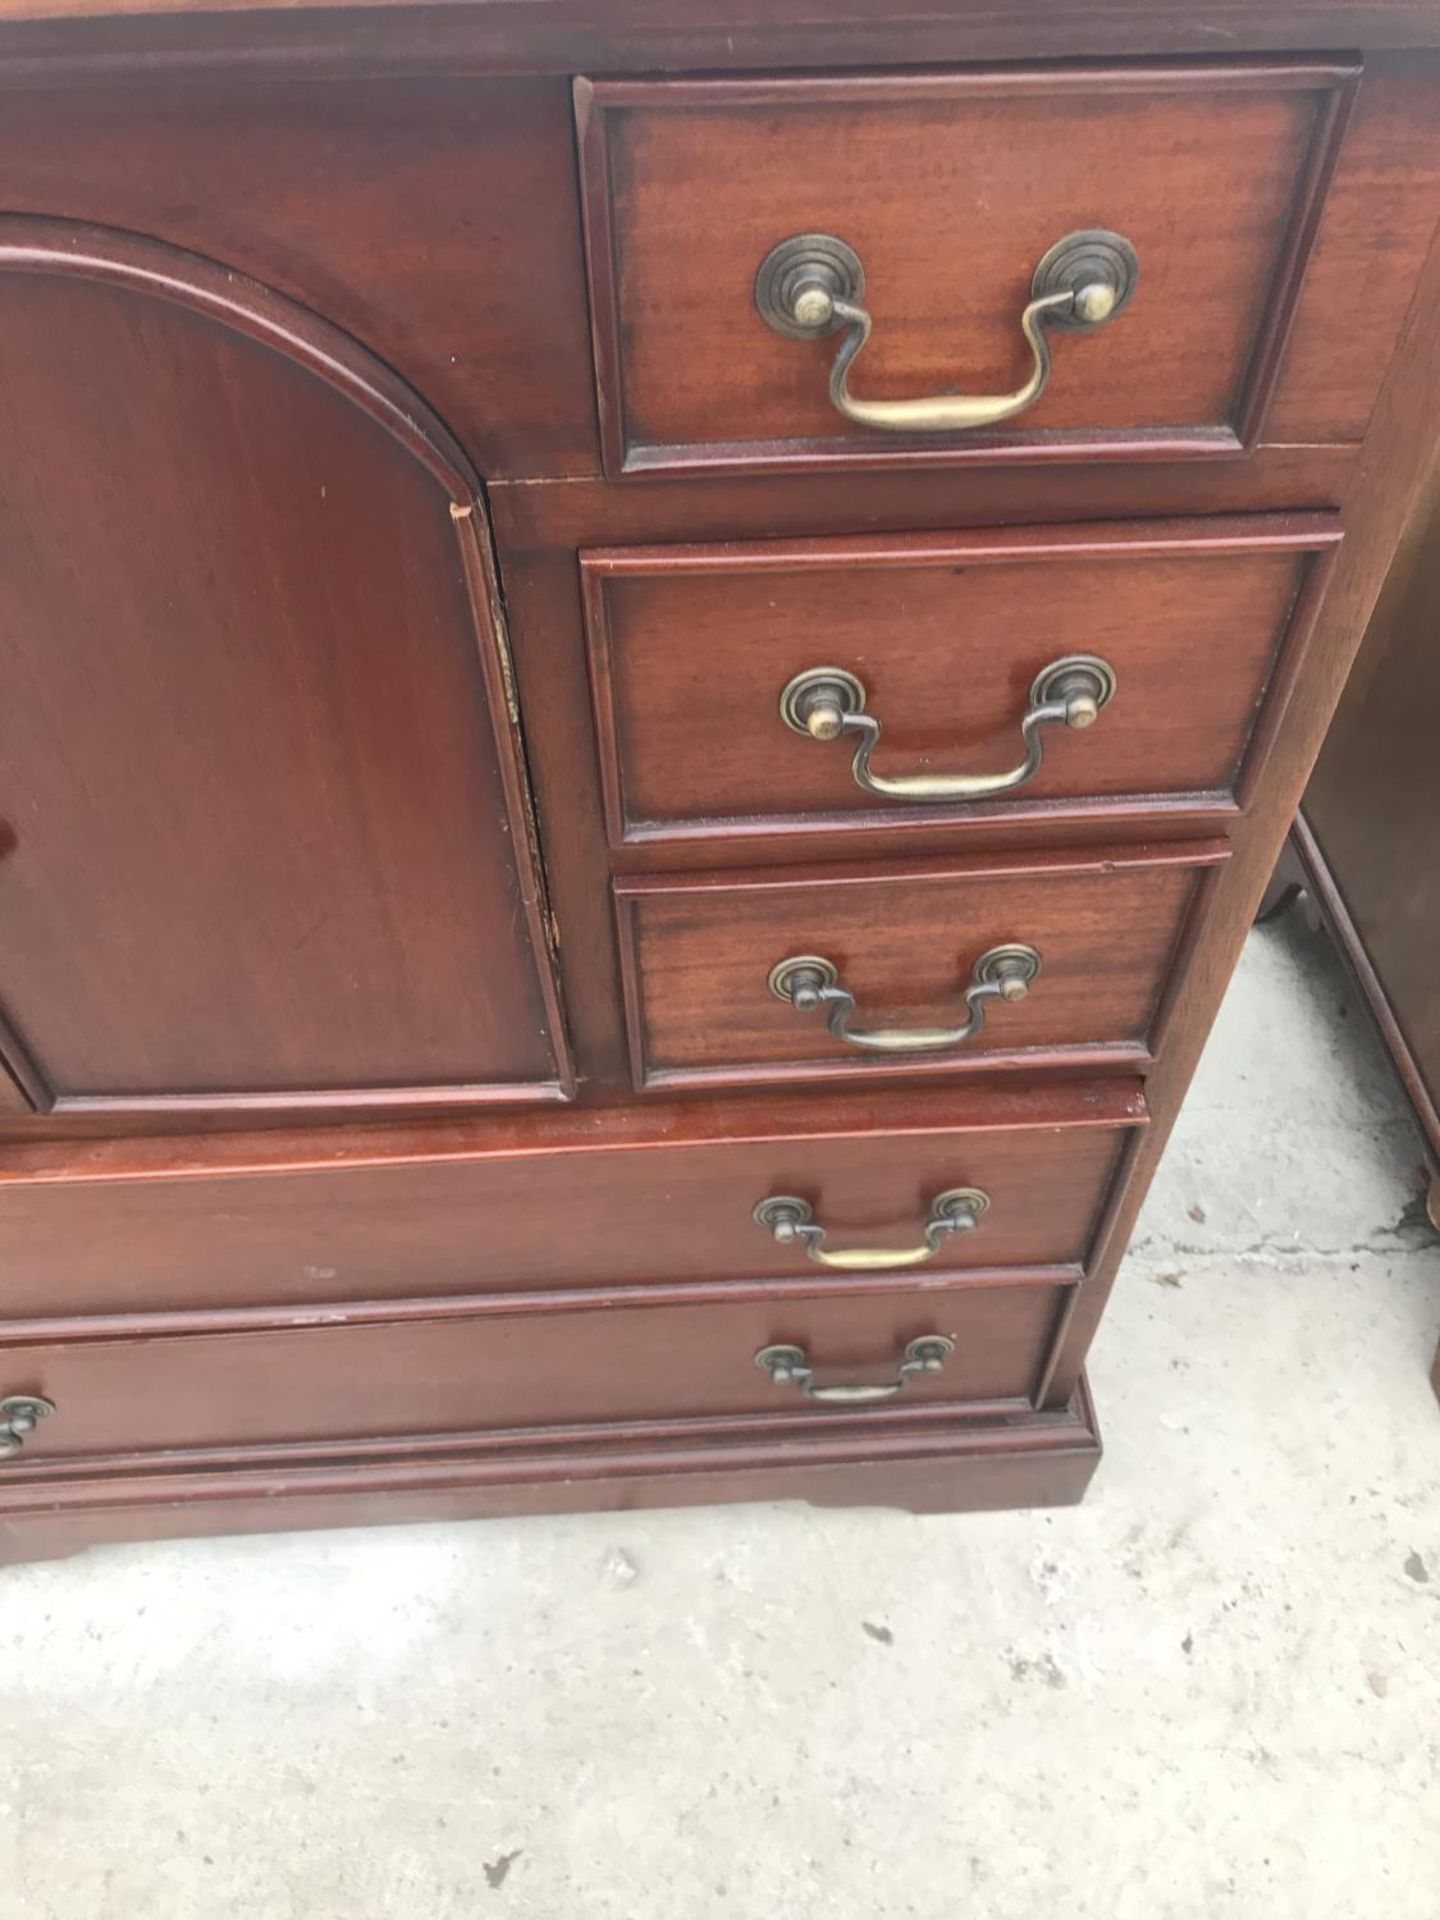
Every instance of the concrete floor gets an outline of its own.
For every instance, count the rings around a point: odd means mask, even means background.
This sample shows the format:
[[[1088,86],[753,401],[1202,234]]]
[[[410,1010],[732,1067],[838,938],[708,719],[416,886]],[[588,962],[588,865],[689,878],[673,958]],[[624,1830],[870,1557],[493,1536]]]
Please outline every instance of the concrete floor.
[[[1418,1145],[1374,1045],[1329,953],[1294,917],[1254,935],[1093,1359],[1109,1453],[1085,1508],[1057,1513],[935,1518],[780,1507],[479,1524],[114,1550],[0,1575],[0,1901],[17,1920],[378,1920],[512,1915],[528,1920],[1027,1920],[1056,1911],[1071,1920],[1435,1920],[1440,1914],[1440,1415],[1425,1378],[1440,1322],[1440,1243],[1416,1218]]]

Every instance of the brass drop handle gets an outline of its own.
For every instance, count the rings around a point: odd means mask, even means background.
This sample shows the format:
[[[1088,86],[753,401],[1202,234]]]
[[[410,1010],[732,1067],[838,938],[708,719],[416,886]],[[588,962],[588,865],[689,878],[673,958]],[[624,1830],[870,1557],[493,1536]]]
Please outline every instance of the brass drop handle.
[[[834,1405],[857,1405],[892,1399],[903,1393],[910,1378],[919,1373],[939,1373],[954,1350],[954,1341],[942,1335],[929,1335],[909,1341],[896,1365],[896,1379],[888,1384],[838,1383],[817,1386],[807,1350],[802,1347],[785,1344],[768,1345],[756,1352],[755,1363],[769,1374],[777,1386],[795,1385],[811,1400]]]
[[[20,1454],[26,1437],[34,1431],[39,1422],[55,1411],[54,1403],[39,1396],[17,1395],[0,1399],[0,1460]]]
[[[856,1008],[853,994],[840,983],[837,967],[824,957],[805,955],[784,959],[771,969],[768,982],[771,992],[803,1014],[825,1007],[829,1033],[851,1045],[864,1050],[893,1054],[948,1050],[969,1041],[983,1029],[987,1004],[998,999],[1014,1004],[1024,1000],[1042,968],[1041,956],[1034,948],[1019,943],[991,948],[976,961],[964,995],[968,1016],[961,1025],[947,1028],[851,1029],[848,1023]]]
[[[802,1245],[808,1258],[820,1265],[844,1271],[885,1271],[922,1265],[937,1255],[947,1237],[974,1231],[990,1204],[989,1196],[979,1189],[957,1188],[940,1193],[931,1203],[922,1245],[903,1249],[854,1248],[833,1250],[825,1247],[826,1229],[815,1221],[810,1203],[793,1195],[773,1195],[757,1203],[752,1216],[782,1246]]]
[[[863,683],[847,670],[833,667],[810,668],[792,678],[780,698],[780,716],[791,730],[823,743],[848,735],[857,741],[851,769],[856,786],[876,796],[926,803],[983,799],[1014,790],[1031,781],[1043,763],[1045,727],[1059,726],[1078,731],[1090,728],[1115,695],[1117,678],[1110,664],[1097,656],[1074,654],[1052,661],[1035,679],[1019,726],[1025,753],[1018,764],[1000,773],[891,776],[876,773],[869,762],[882,733],[881,721],[865,711],[867,694]]]
[[[773,329],[791,338],[817,339],[842,329],[846,331],[830,372],[829,393],[832,404],[844,416],[864,426],[903,433],[945,433],[991,427],[1028,409],[1045,392],[1051,373],[1049,330],[1092,331],[1105,324],[1130,301],[1138,278],[1138,257],[1129,240],[1109,230],[1081,230],[1067,235],[1046,252],[1033,274],[1030,300],[1021,311],[1020,326],[1033,358],[1030,373],[1014,391],[997,395],[969,396],[950,393],[905,400],[867,400],[850,393],[849,370],[872,334],[873,318],[861,303],[865,285],[864,267],[851,246],[831,234],[809,233],[792,236],[772,249],[758,269],[754,297],[759,313]]]

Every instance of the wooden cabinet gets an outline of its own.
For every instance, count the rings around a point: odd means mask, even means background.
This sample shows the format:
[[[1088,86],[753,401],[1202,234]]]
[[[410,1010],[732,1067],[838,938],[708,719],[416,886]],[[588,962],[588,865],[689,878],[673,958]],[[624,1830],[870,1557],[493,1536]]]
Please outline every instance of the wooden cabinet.
[[[1438,458],[1411,516],[1278,869],[1267,904],[1274,909],[1301,887],[1344,954],[1377,1025],[1423,1136],[1429,1179],[1427,1214],[1440,1229],[1440,982],[1435,961],[1440,948],[1440,882],[1435,859],[1436,822],[1440,819],[1440,769],[1430,740],[1440,687],[1440,466]],[[1440,1393],[1439,1351],[1433,1377]]]
[[[0,1539],[17,1555],[174,1531],[749,1497],[973,1507],[1078,1499],[1100,1454],[1082,1367],[1133,1221],[1434,443],[1440,350],[1440,36],[1387,4],[1336,38],[1323,0],[1213,36],[1200,9],[1143,8],[1124,26],[1061,0],[1000,17],[965,4],[904,25],[838,0],[826,30],[782,0],[762,21],[680,0],[660,27],[601,0],[544,9],[123,8],[70,22],[2,0],[0,419]]]

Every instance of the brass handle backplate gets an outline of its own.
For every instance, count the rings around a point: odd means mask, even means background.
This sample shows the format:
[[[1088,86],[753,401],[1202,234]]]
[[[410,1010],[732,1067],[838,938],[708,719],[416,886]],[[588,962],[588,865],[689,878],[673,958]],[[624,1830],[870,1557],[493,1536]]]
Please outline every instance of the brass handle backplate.
[[[1108,230],[1080,230],[1065,236],[1048,250],[1033,273],[1031,297],[1020,314],[1020,327],[1033,358],[1029,376],[1011,393],[980,396],[944,394],[906,400],[865,400],[850,393],[850,367],[871,336],[874,320],[861,303],[865,286],[864,268],[855,250],[833,235],[809,233],[792,236],[774,247],[758,269],[753,297],[760,314],[773,329],[791,338],[815,339],[843,330],[845,335],[830,371],[829,392],[832,404],[844,416],[864,426],[903,433],[940,433],[988,428],[1025,411],[1044,393],[1051,373],[1049,330],[1092,332],[1120,312],[1133,295],[1139,272],[1138,256],[1128,239]]]
[[[1019,727],[1025,754],[1016,765],[999,773],[885,776],[871,769],[871,755],[881,736],[881,721],[865,711],[867,692],[861,680],[843,668],[813,667],[793,677],[781,693],[779,713],[793,731],[824,743],[846,735],[856,740],[851,773],[857,786],[872,795],[924,803],[979,800],[1008,792],[1027,784],[1041,768],[1044,750],[1043,729],[1057,725],[1073,730],[1088,730],[1115,695],[1117,680],[1112,666],[1098,656],[1074,654],[1054,660],[1035,677]]]
[[[958,1188],[944,1191],[932,1200],[921,1245],[903,1249],[830,1249],[825,1246],[826,1229],[815,1221],[810,1203],[793,1195],[773,1195],[756,1204],[752,1217],[782,1246],[802,1245],[809,1260],[830,1268],[846,1271],[882,1271],[917,1266],[937,1256],[946,1237],[975,1231],[990,1204],[989,1196],[980,1189]]]
[[[928,1335],[909,1341],[896,1365],[896,1379],[888,1384],[837,1383],[817,1386],[806,1348],[787,1344],[773,1344],[758,1350],[754,1362],[770,1375],[776,1385],[795,1385],[811,1400],[834,1405],[857,1405],[893,1399],[903,1392],[910,1378],[916,1374],[940,1372],[955,1349],[955,1343],[944,1335]]]
[[[34,1431],[39,1422],[55,1411],[54,1403],[39,1396],[17,1395],[0,1399],[0,1459],[13,1457],[21,1452],[26,1437]]]
[[[829,1032],[849,1045],[865,1050],[893,1054],[948,1050],[969,1041],[983,1029],[987,1004],[998,999],[1014,1004],[1024,1000],[1043,967],[1039,952],[1026,944],[1009,944],[990,949],[976,961],[964,995],[968,1017],[961,1025],[945,1028],[852,1029],[848,1024],[855,1010],[855,996],[840,983],[838,969],[826,958],[810,955],[794,956],[775,964],[767,980],[772,993],[802,1013],[825,1007]]]

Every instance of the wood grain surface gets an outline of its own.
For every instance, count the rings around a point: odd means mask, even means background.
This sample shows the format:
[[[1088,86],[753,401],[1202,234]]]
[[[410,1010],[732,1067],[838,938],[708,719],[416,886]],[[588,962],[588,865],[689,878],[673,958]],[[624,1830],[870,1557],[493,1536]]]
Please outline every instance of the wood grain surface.
[[[1338,936],[1377,1018],[1426,1140],[1431,1167],[1440,1167],[1440,984],[1435,965],[1440,946],[1440,865],[1436,858],[1437,823],[1440,819],[1440,763],[1434,751],[1433,730],[1440,699],[1440,467],[1438,460],[1418,501],[1306,792],[1298,832],[1303,859],[1328,923]]]
[[[5,94],[0,121],[0,166],[6,209],[132,229],[213,258],[318,310],[393,367],[444,417],[485,475],[593,472],[598,465],[568,87],[555,81],[508,82],[434,72],[406,80],[330,82],[295,70],[266,86],[222,70],[178,85],[157,70],[135,86],[79,85],[72,70],[67,84]]]
[[[565,1076],[517,743],[506,707],[501,631],[493,624],[483,508],[457,448],[389,372],[309,315],[173,249],[119,235],[23,221],[0,223],[4,354],[28,372],[0,397],[7,462],[1,484],[0,652],[6,695],[0,720],[0,991],[33,1098],[129,1105],[320,1105],[557,1095]]]
[[[230,1532],[730,1502],[751,1499],[803,1499],[818,1505],[892,1506],[923,1512],[1069,1504],[1081,1498],[1100,1458],[1099,1435],[1090,1398],[1082,1387],[1066,1408],[1025,1414],[928,1407],[876,1411],[865,1421],[784,1417],[569,1427],[560,1434],[479,1433],[424,1448],[412,1438],[386,1446],[262,1449],[203,1455],[172,1466],[170,1456],[128,1457],[122,1474],[107,1472],[104,1459],[21,1470],[0,1483],[0,1563],[64,1555],[88,1544]]]
[[[955,862],[918,870],[899,867],[625,879],[616,882],[637,1085],[666,1086],[945,1074],[1009,1067],[1143,1062],[1176,947],[1203,868],[1227,857],[1223,842],[1197,846]],[[816,954],[830,960],[856,1001],[855,1028],[958,1025],[965,1018],[963,994],[976,961],[991,947],[1018,942],[1039,951],[1044,968],[1023,1003],[991,1005],[980,1033],[952,1051],[891,1056],[862,1052],[829,1033],[822,1014],[802,1014],[768,990],[769,970],[787,957]]]
[[[16,1322],[64,1316],[251,1313],[298,1320],[317,1309],[439,1314],[439,1297],[628,1286],[667,1288],[757,1280],[814,1287],[828,1277],[797,1248],[781,1249],[750,1215],[757,1201],[779,1192],[807,1198],[838,1245],[918,1245],[934,1194],[958,1186],[979,1186],[993,1201],[979,1231],[943,1242],[935,1271],[1083,1265],[1127,1135],[1145,1116],[1132,1082],[1032,1095],[768,1103],[758,1111],[725,1100],[637,1114],[627,1126],[558,1113],[542,1127],[494,1122],[386,1129],[19,1150],[5,1155],[0,1183],[0,1235],[7,1249],[6,1314],[11,1339]]]
[[[53,1391],[61,1409],[0,1474],[0,1557],[168,1532],[787,1495],[940,1509],[1078,1498],[1099,1454],[1082,1368],[1124,1247],[1433,449],[1440,403],[1440,25],[1414,0],[982,5],[669,3],[658,13],[602,0],[339,7],[127,0],[83,19],[63,0],[0,0],[5,279],[0,518],[0,1003],[11,1029],[0,1089],[1,1391]],[[788,232],[828,226],[861,250],[877,324],[858,392],[1012,384],[1019,308],[1037,255],[1069,226],[1127,230],[1142,252],[1140,293],[1108,330],[1057,342],[1054,387],[1016,431],[942,448],[853,435],[824,400],[828,352],[769,334],[750,302],[759,257]],[[1089,737],[1060,739],[1034,797],[943,819],[865,810],[843,761],[781,730],[772,706],[818,614],[885,721],[881,768],[988,764],[1011,737],[1034,646],[1120,653],[1121,697]],[[1042,947],[1046,972],[967,1060],[894,1069],[852,1056],[764,989],[784,951],[828,951],[870,1022],[950,1018],[980,946],[1014,938]],[[808,1198],[837,1245],[897,1245],[950,1183],[992,1192],[983,1228],[919,1272],[831,1277],[754,1225],[753,1201],[784,1186]],[[763,1339],[802,1340],[828,1377],[882,1378],[904,1338],[935,1329],[963,1336],[954,1369],[907,1400],[838,1416],[778,1392],[752,1364]],[[41,259],[14,221],[70,234],[65,283]],[[585,552],[599,728],[581,614]],[[695,719],[721,674],[729,713]],[[1215,517],[1167,546],[1174,516]]]
[[[795,1343],[811,1352],[822,1380],[886,1383],[909,1340],[935,1332],[956,1341],[956,1352],[941,1374],[919,1376],[907,1390],[906,1403],[1029,1403],[1062,1289],[985,1286],[906,1294],[629,1309],[461,1321],[10,1348],[0,1355],[0,1391],[46,1396],[57,1409],[25,1443],[23,1467],[76,1457],[358,1439],[367,1441],[609,1420],[803,1412],[816,1421],[834,1417],[834,1410],[776,1386],[753,1358],[768,1343]]]
[[[1072,1303],[1053,1374],[1045,1390],[1046,1405],[1065,1405],[1077,1381],[1126,1244],[1220,1002],[1254,919],[1399,542],[1433,468],[1440,418],[1440,330],[1432,322],[1440,300],[1440,245],[1432,244],[1419,291],[1368,434],[1346,530],[1311,644],[1307,669],[1288,707],[1283,734],[1227,868],[1216,878],[1204,934],[1176,996],[1162,1057],[1146,1085],[1156,1104],[1155,1125],[1136,1148],[1125,1191],[1102,1235],[1095,1279]]]
[[[1058,338],[1051,386],[1023,418],[988,433],[912,438],[913,451],[961,459],[1023,448],[1051,459],[1066,447],[1090,455],[1220,451],[1257,438],[1336,152],[1354,69],[1335,63],[1256,64],[667,83],[579,82],[576,89],[606,470],[865,458],[868,445],[896,437],[858,431],[829,404],[825,379],[837,342],[790,340],[769,329],[754,308],[754,275],[777,240],[811,231],[837,235],[860,255],[875,332],[851,380],[857,393],[886,400],[952,391],[1008,393],[1029,365],[1018,322],[1039,260],[1068,232],[1104,226],[1126,235],[1141,259],[1134,301],[1100,332]]]
[[[834,666],[857,676],[884,731],[872,765],[890,777],[1004,770],[1024,758],[1020,727],[1037,673],[1075,650],[1102,656],[1117,673],[1117,696],[1091,730],[1046,729],[1041,772],[1000,804],[1038,803],[1055,820],[1073,799],[1193,795],[1234,800],[1241,761],[1310,557],[1340,538],[1337,521],[1153,523],[964,535],[593,551],[581,555],[611,841],[660,840],[711,830],[834,825],[838,816],[934,821],[983,818],[994,803],[910,804],[865,793],[852,778],[853,739],[823,745],[794,734],[779,717],[779,695],[794,673]]]

